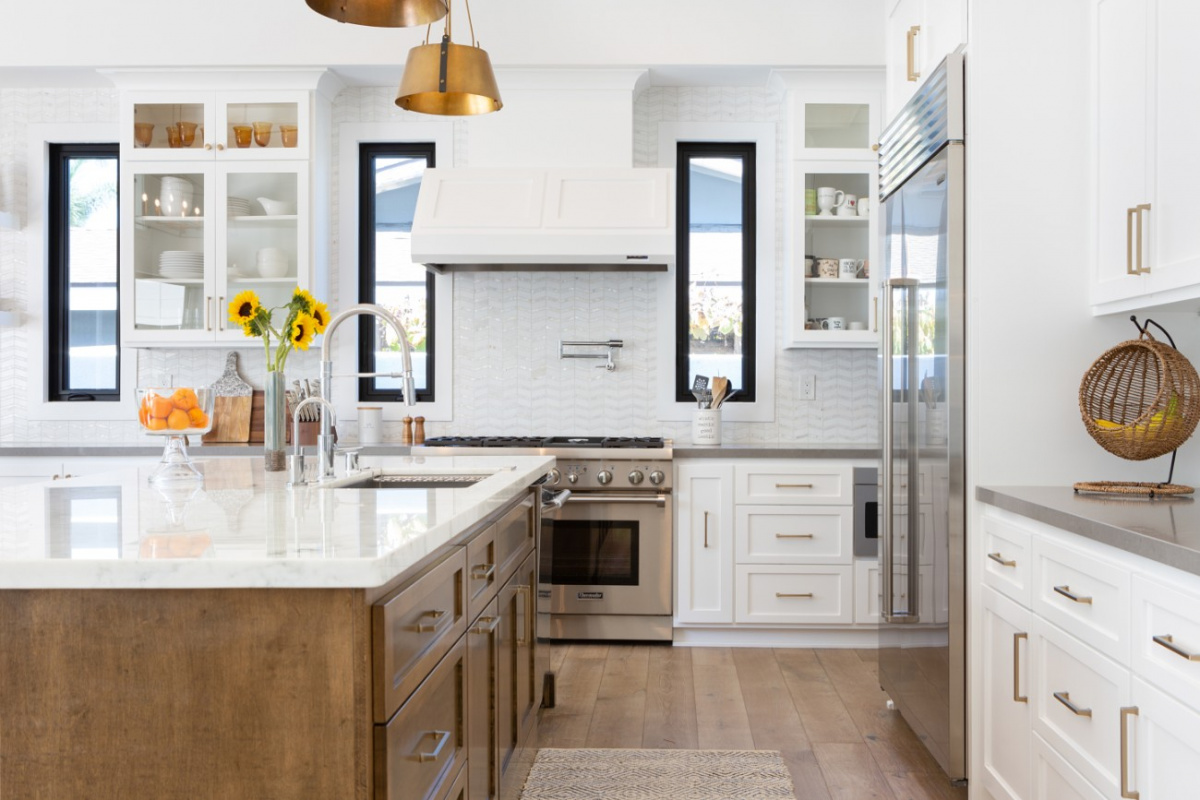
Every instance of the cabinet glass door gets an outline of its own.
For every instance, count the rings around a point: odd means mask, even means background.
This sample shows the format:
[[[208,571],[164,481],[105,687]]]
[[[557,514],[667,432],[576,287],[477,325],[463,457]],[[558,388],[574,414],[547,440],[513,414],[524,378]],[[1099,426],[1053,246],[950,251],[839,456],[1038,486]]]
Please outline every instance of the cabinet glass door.
[[[155,94],[133,104],[133,148],[137,156],[148,155],[153,158],[208,158],[211,147],[206,138],[211,132],[211,119],[205,116],[210,112],[204,98],[194,93],[183,93],[173,97]]]
[[[805,102],[804,107],[804,143],[806,148],[821,149],[867,148],[871,146],[870,107],[868,103],[835,103]]]
[[[255,159],[294,158],[306,157],[309,145],[309,132],[307,124],[307,105],[303,94],[275,93],[268,95],[234,92],[220,94],[218,106],[220,117],[217,121],[216,141],[227,157]]]
[[[211,330],[211,305],[207,266],[211,260],[209,226],[205,203],[209,174],[185,169],[144,170],[134,175],[132,196],[126,201],[134,204],[132,243],[132,282],[133,332]]]

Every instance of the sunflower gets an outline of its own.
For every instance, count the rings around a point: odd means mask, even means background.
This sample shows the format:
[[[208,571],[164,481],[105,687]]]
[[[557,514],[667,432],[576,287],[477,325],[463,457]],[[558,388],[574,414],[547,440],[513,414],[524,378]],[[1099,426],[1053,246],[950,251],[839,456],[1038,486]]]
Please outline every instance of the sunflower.
[[[287,331],[287,336],[291,345],[299,350],[306,351],[317,332],[315,319],[309,315],[301,312],[297,314],[290,327]]]
[[[317,301],[319,302],[315,302],[310,312],[309,312],[316,326],[316,333],[320,334],[323,333],[331,318],[326,303]]]
[[[289,306],[299,311],[310,314],[316,302],[313,296],[306,290],[298,286],[294,290],[293,296],[289,304]]]
[[[246,290],[236,295],[228,306],[229,321],[244,328],[256,318],[262,307],[258,296],[252,290]],[[246,335],[259,335],[256,333],[249,333]]]

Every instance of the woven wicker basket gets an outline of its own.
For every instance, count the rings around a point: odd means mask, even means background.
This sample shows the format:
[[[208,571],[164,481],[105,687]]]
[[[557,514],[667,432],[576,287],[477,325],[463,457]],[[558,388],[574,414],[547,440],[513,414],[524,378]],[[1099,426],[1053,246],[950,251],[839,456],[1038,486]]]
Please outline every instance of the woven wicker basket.
[[[1172,452],[1191,436],[1200,420],[1200,377],[1187,359],[1175,348],[1157,341],[1147,330],[1139,338],[1118,344],[1095,361],[1084,376],[1079,391],[1079,405],[1084,424],[1092,438],[1107,451],[1130,460],[1146,460]]]

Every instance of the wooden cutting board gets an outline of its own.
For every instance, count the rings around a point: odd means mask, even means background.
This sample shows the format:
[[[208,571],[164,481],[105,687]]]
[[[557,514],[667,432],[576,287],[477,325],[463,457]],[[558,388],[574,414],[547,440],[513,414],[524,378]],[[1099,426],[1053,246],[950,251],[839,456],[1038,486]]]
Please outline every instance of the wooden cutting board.
[[[251,401],[250,428],[249,428],[248,441],[253,444],[263,444],[265,436],[265,392],[261,390],[253,390]]]
[[[237,372],[237,351],[227,353],[225,372],[213,385],[214,397],[213,427],[201,440],[206,443],[245,443],[249,440],[252,409],[252,388],[240,378]]]

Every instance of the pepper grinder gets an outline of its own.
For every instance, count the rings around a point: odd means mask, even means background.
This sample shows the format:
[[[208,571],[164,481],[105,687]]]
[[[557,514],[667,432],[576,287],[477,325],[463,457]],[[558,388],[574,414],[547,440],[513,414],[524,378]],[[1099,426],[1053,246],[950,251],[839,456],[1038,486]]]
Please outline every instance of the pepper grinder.
[[[425,440],[425,432],[424,427],[425,419],[422,415],[415,417],[415,428],[413,436],[413,444],[418,445],[424,444]]]
[[[413,443],[413,428],[412,430],[413,417],[405,416],[402,420],[403,426],[401,444],[410,445]]]

